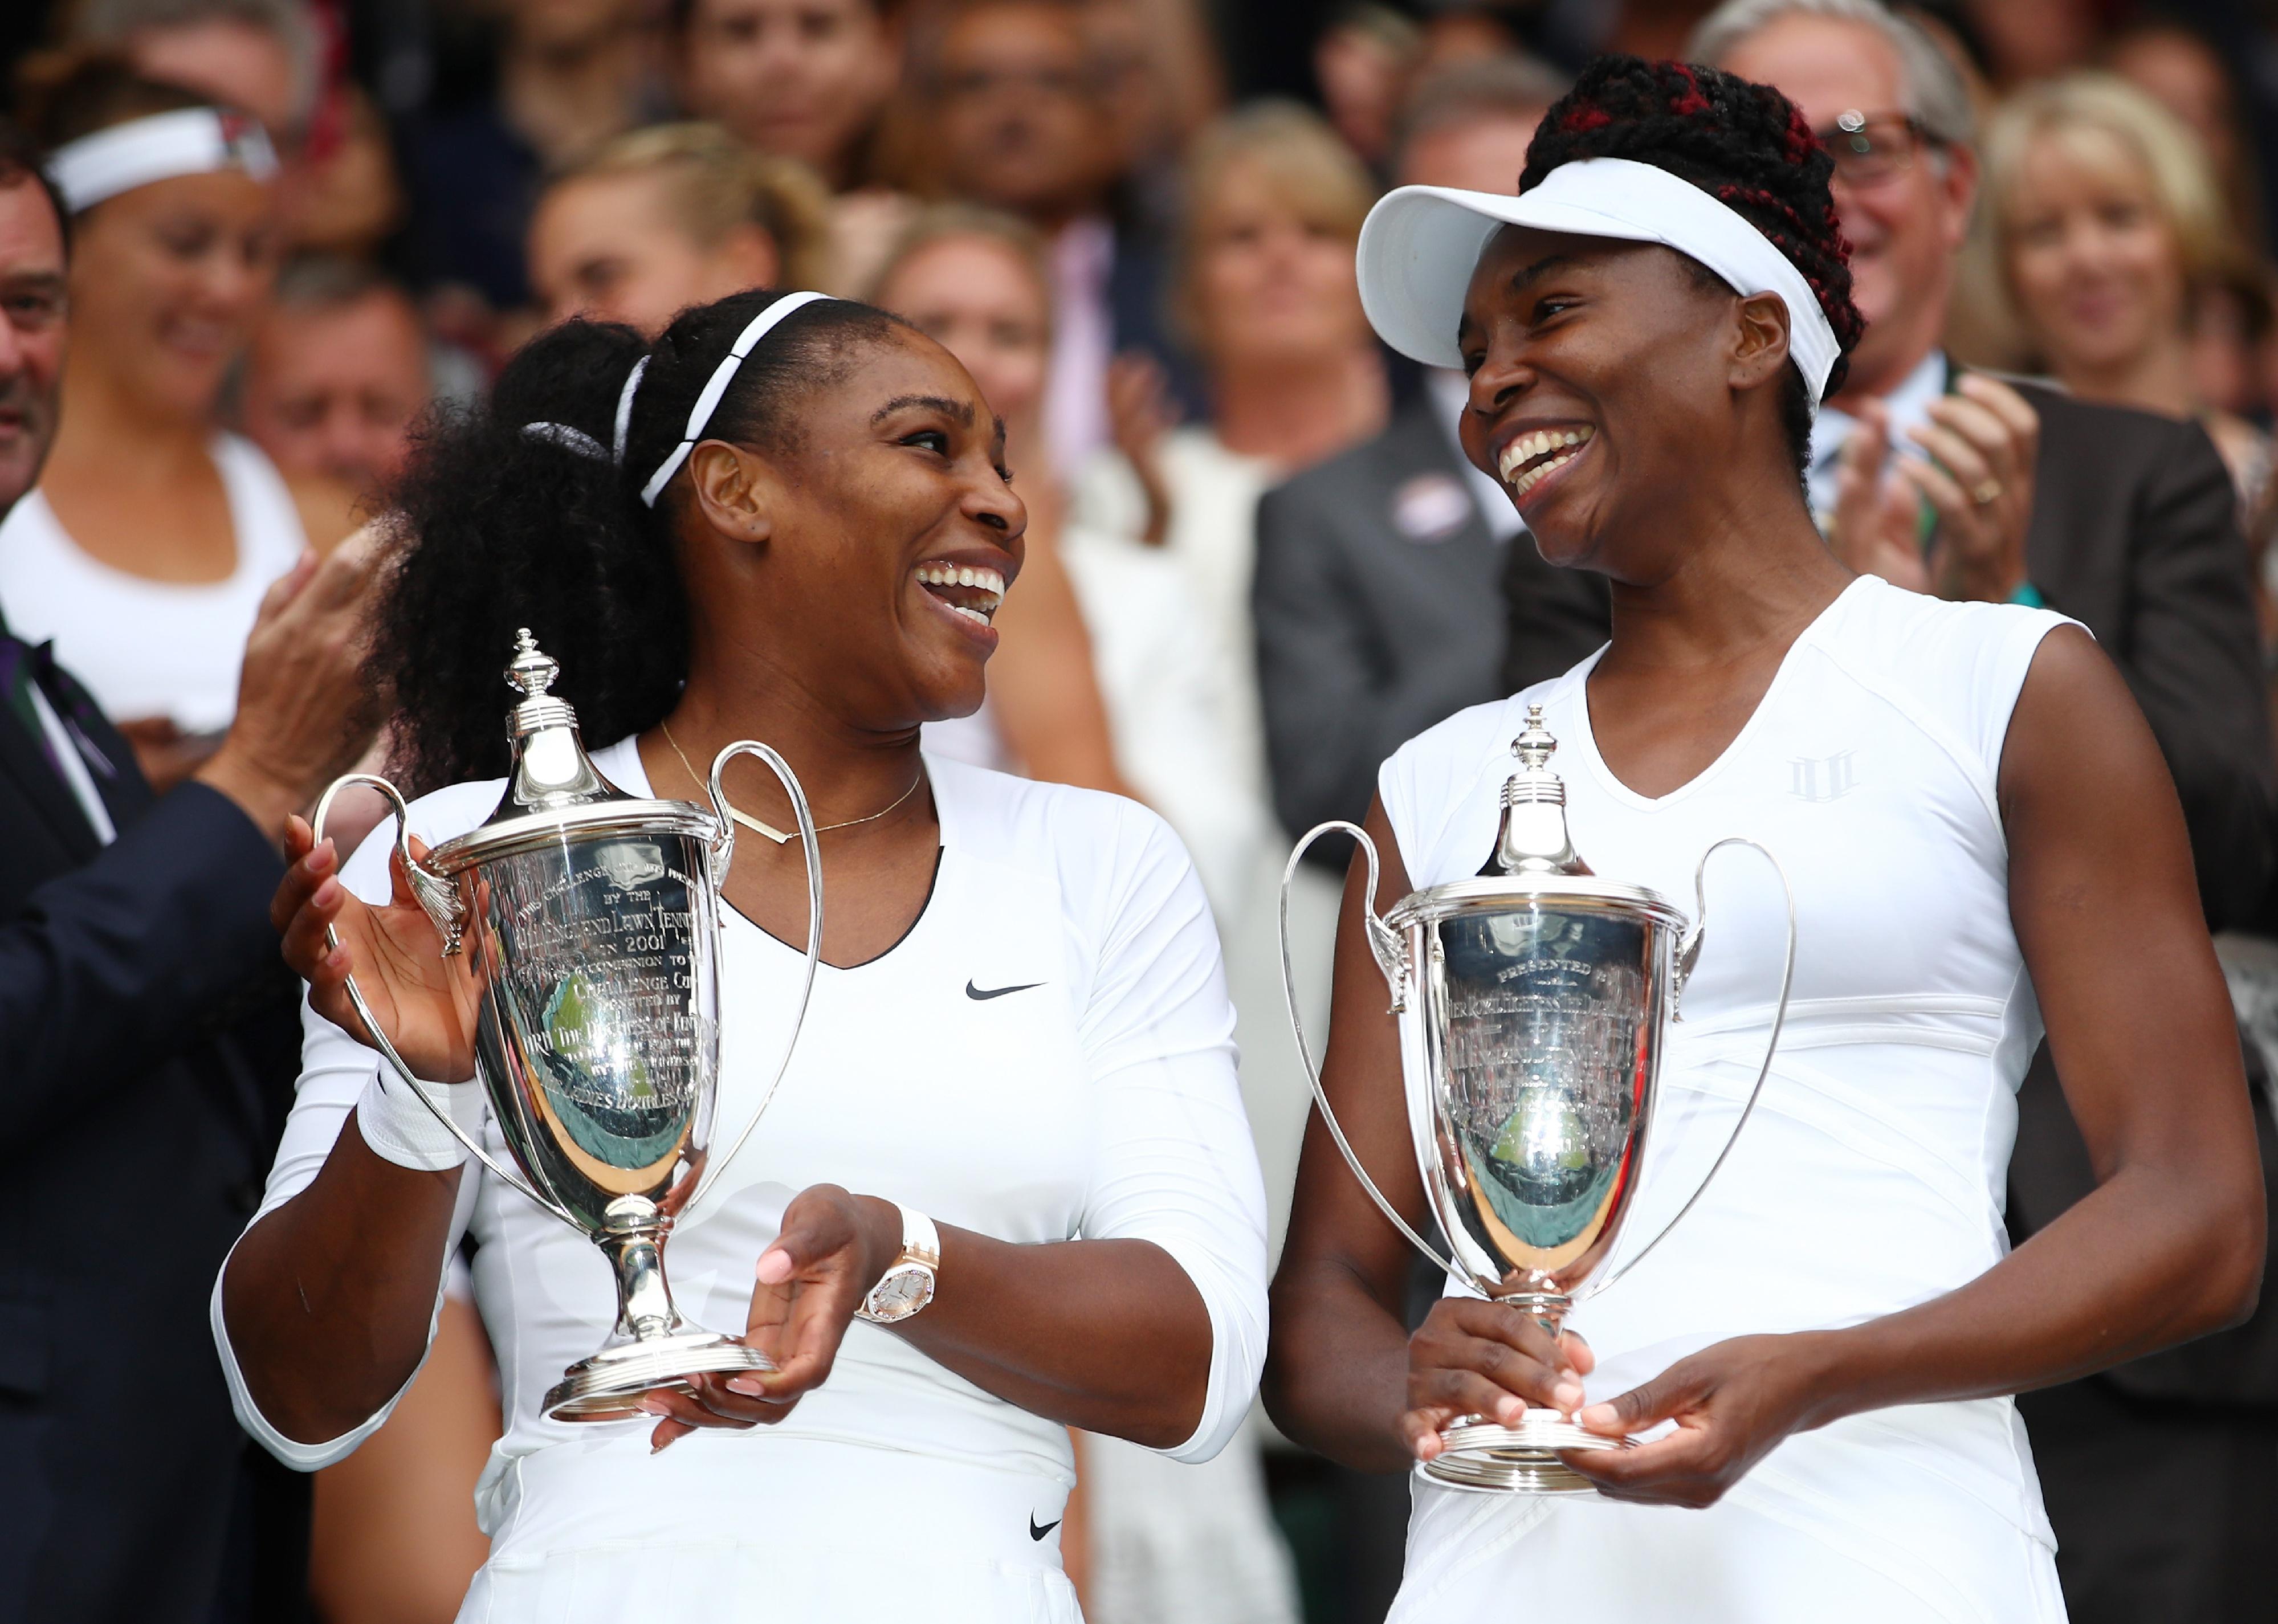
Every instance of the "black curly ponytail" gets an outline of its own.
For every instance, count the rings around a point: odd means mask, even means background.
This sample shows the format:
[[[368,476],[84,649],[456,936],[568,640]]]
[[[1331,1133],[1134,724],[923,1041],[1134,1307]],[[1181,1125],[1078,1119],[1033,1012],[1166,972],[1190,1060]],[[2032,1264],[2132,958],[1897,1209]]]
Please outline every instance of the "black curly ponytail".
[[[1622,158],[1655,165],[1702,189],[1748,220],[1797,268],[1816,297],[1834,332],[1840,351],[1827,380],[1826,393],[1839,390],[1864,322],[1852,299],[1847,244],[1842,237],[1830,188],[1833,164],[1799,110],[1777,90],[1713,68],[1609,54],[1589,63],[1567,95],[1548,110],[1529,146],[1517,190],[1525,193],[1565,163],[1596,158]],[[1800,371],[1792,370],[1782,413],[1800,468],[1809,454],[1810,403]],[[1702,278],[1723,286],[1713,272],[1701,267]]]
[[[504,774],[508,761],[501,719],[511,697],[501,678],[517,628],[529,627],[563,670],[557,691],[577,706],[585,738],[594,746],[651,728],[671,710],[688,673],[690,611],[671,529],[685,482],[675,479],[652,510],[637,493],[681,439],[697,398],[744,328],[778,295],[758,289],[683,312],[651,348],[632,328],[573,319],[534,338],[503,370],[486,408],[433,413],[416,434],[411,455],[386,506],[399,543],[389,586],[376,613],[367,675],[396,705],[393,768],[409,793]],[[863,340],[886,336],[895,320],[865,304],[828,300],[794,312],[745,359],[707,425],[704,436],[776,451],[796,446],[796,407],[809,391],[844,379]],[[618,405],[628,375],[646,355],[621,461],[614,454]]]

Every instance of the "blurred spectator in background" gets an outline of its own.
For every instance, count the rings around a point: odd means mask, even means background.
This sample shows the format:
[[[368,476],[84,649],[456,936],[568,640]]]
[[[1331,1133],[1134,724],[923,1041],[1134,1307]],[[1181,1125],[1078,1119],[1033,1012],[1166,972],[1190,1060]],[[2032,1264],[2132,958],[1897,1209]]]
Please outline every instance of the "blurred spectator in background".
[[[318,254],[360,261],[377,261],[405,222],[406,201],[387,131],[371,97],[352,83],[337,87],[338,115],[322,145],[312,140],[288,176],[279,221],[282,247],[288,252]]]
[[[873,181],[871,146],[881,113],[898,82],[898,34],[878,0],[674,0],[670,10],[672,64],[682,103],[693,117],[720,125],[758,151],[797,160],[813,171],[833,193],[857,189]]]
[[[1871,0],[1733,0],[1703,23],[1695,57],[1777,87],[1796,102],[1835,155],[1834,200],[1854,250],[1854,295],[1869,321],[1844,391],[1819,413],[1812,437],[1815,507],[1833,510],[1831,542],[1861,566],[1953,597],[2043,601],[2083,621],[2129,683],[2164,753],[2183,805],[2204,905],[2217,928],[2253,911],[2271,874],[2273,804],[2269,710],[2262,690],[2248,560],[2228,472],[2199,424],[1955,373],[1936,346],[1976,180],[1966,97],[1945,57]],[[2267,1520],[2278,1498],[2278,1314],[2266,1309],[2242,1327],[2086,1380],[2021,1396],[2073,1620],[2228,1620],[2267,1611]],[[2047,1225],[2094,1186],[2095,1178],[2045,1046],[2021,1086],[2007,1217],[2019,1239]],[[1885,473],[1885,447],[1901,434],[1921,450]],[[2257,1097],[2267,1178],[2273,1138],[2266,1103]]]
[[[412,423],[435,395],[434,370],[424,330],[407,293],[384,273],[365,263],[305,255],[286,263],[253,332],[238,391],[242,431],[294,484],[304,528],[313,544],[325,550],[346,535],[359,510],[394,477],[406,451]],[[307,488],[312,483],[322,487],[329,505],[321,507]]]
[[[1081,0],[1080,12],[1091,63],[1108,115],[1115,172],[1128,194],[1125,206],[1144,220],[1173,218],[1179,207],[1180,165],[1193,138],[1225,109],[1226,88],[1209,18],[1200,0]]]
[[[1059,466],[1073,470],[1109,439],[1105,383],[1112,357],[1134,347],[1170,356],[1159,318],[1163,261],[1142,223],[1112,214],[1120,155],[1113,121],[1078,6],[1065,0],[965,0],[946,23],[929,75],[933,101],[927,133],[934,185],[952,196],[1005,210],[1025,219],[1044,237],[1054,294],[1055,342],[1043,416],[1044,431]]]
[[[944,346],[964,364],[1006,427],[1006,460],[1028,510],[1024,561],[1016,584],[992,621],[1001,637],[989,665],[985,705],[975,715],[927,726],[929,750],[1038,779],[1130,794],[1118,766],[1085,623],[1060,555],[1060,538],[1066,506],[1062,484],[1043,446],[1040,421],[1052,338],[1040,241],[1014,217],[962,205],[938,205],[916,216],[863,297],[897,313]]]
[[[1397,120],[1424,44],[1420,28],[1408,15],[1372,0],[1342,6],[1321,33],[1313,48],[1313,71],[1321,100],[1332,126],[1362,160],[1380,173],[1389,163]]]
[[[2259,251],[2268,247],[2263,219],[2260,180],[2251,141],[2241,124],[2238,91],[2221,56],[2205,38],[2177,22],[2153,19],[2122,30],[2107,42],[2101,58],[2106,66],[2158,101],[2194,132],[2213,169],[2229,231],[2246,247]]]
[[[2080,399],[2120,404],[2203,423],[2228,467],[2249,533],[2256,532],[2270,482],[2271,447],[2268,435],[2241,419],[2210,408],[2195,390],[2188,338],[2190,311],[2198,294],[2238,257],[2207,157],[2190,129],[2152,98],[2115,76],[2085,72],[2027,87],[2007,99],[1985,137],[1986,202],[2007,291],[2038,364]]]
[[[1601,577],[1543,564],[1500,484],[1468,463],[1456,435],[1470,385],[1461,372],[1435,370],[1382,434],[1269,492],[1259,505],[1254,598],[1259,680],[1276,813],[1291,838],[1326,819],[1360,820],[1374,794],[1378,766],[1399,744],[1464,707],[1504,695],[1504,619],[1499,586],[1507,567],[1525,578],[1511,587],[1539,600],[1537,636],[1519,665],[1530,681],[1560,673],[1605,640],[1606,592]],[[1528,58],[1505,56],[1456,64],[1419,80],[1404,116],[1395,176],[1399,183],[1510,193],[1537,122],[1564,88],[1563,76]],[[1349,852],[1324,842],[1315,860],[1342,874]],[[1562,608],[1570,614],[1565,636],[1550,635]]]
[[[1278,890],[1286,850],[1270,812],[1250,598],[1258,498],[1273,484],[1375,435],[1386,423],[1389,397],[1381,354],[1359,305],[1353,261],[1357,232],[1376,190],[1365,168],[1319,117],[1293,104],[1265,103],[1235,112],[1204,134],[1190,158],[1173,314],[1204,363],[1210,420],[1173,427],[1157,381],[1127,368],[1120,379],[1115,451],[1095,460],[1079,480],[1070,566],[1082,576],[1092,559],[1158,548],[1182,571],[1200,682],[1212,702],[1205,733],[1158,760],[1130,756],[1132,779],[1146,789],[1211,773],[1212,783],[1166,791],[1165,807],[1209,793],[1219,797],[1219,841],[1191,848],[1221,932],[1248,1101],[1269,1193],[1271,1235],[1278,1245],[1309,1093],[1289,1039],[1277,933]],[[1324,1018],[1338,885],[1309,868],[1291,904],[1300,990],[1315,1031]],[[1151,703],[1145,689],[1109,701],[1117,714]]]
[[[547,186],[531,225],[530,261],[532,280],[549,321],[576,316],[625,323],[654,337],[682,309],[754,286],[817,287],[829,281],[827,198],[811,172],[795,160],[754,152],[715,125],[675,124],[638,130],[612,141]]]
[[[319,90],[318,41],[307,8],[300,0],[84,0],[68,12],[67,45],[112,47],[147,78],[189,89],[261,120],[287,171],[300,154]]]
[[[720,125],[757,151],[805,164],[832,194],[830,278],[789,284],[847,293],[868,286],[913,205],[886,182],[880,121],[901,79],[902,29],[887,0],[673,0],[669,12],[672,65],[681,102],[691,115]]]
[[[134,743],[145,776],[161,791],[183,779],[217,744],[233,712],[243,646],[264,591],[303,553],[308,541],[290,489],[257,446],[216,426],[222,385],[268,291],[274,267],[271,159],[257,133],[187,91],[143,79],[115,57],[57,57],[27,84],[27,118],[64,175],[74,239],[70,291],[75,339],[67,352],[65,386],[71,403],[40,484],[0,524],[0,603],[19,637],[49,641]]]
[[[524,249],[528,223],[544,177],[585,160],[612,138],[668,114],[661,62],[648,29],[643,0],[499,0],[494,65],[480,85],[404,118],[398,133],[411,202],[409,247],[417,280],[470,289],[494,311],[516,310],[530,299]]]

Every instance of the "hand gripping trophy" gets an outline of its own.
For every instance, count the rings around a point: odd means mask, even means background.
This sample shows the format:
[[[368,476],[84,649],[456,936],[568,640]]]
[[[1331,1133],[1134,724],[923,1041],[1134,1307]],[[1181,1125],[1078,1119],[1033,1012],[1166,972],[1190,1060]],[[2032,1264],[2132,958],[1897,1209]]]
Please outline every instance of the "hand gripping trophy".
[[[611,1338],[546,1395],[547,1414],[557,1420],[614,1420],[638,1414],[639,1396],[699,1373],[773,1369],[768,1356],[737,1338],[692,1326],[673,1306],[661,1255],[671,1225],[707,1188],[720,1047],[717,982],[721,896],[735,841],[721,785],[725,765],[742,753],[761,758],[786,788],[803,841],[809,903],[804,987],[770,1086],[718,1171],[742,1147],[787,1068],[811,993],[822,937],[822,882],[810,807],[794,774],[775,750],[750,740],[727,745],[712,763],[709,812],[691,803],[630,797],[602,778],[583,748],[572,707],[548,693],[559,670],[524,629],[505,677],[524,696],[507,718],[513,761],[501,802],[484,825],[415,858],[402,796],[383,778],[352,774],[330,786],[314,814],[317,841],[333,798],[348,786],[367,784],[386,797],[396,814],[395,855],[451,958],[463,954],[478,999],[474,1049],[490,1112],[521,1176],[505,1167],[416,1087],[412,1091],[493,1175],[596,1243],[615,1269],[619,1310]],[[415,1081],[350,978],[347,992],[371,1041],[407,1086]]]
[[[1512,750],[1521,766],[1504,784],[1497,844],[1479,877],[1428,888],[1402,899],[1380,919],[1373,911],[1380,858],[1368,835],[1348,821],[1324,822],[1299,841],[1284,876],[1281,922],[1285,990],[1304,1067],[1333,1140],[1372,1198],[1403,1235],[1451,1276],[1533,1316],[1555,1337],[1573,1304],[1618,1281],[1682,1220],[1722,1167],[1762,1092],[1785,1017],[1796,948],[1793,896],[1779,1000],[1763,1062],[1731,1133],[1705,1178],[1668,1225],[1617,1269],[1604,1271],[1632,1199],[1655,1109],[1664,1033],[1702,947],[1707,861],[1724,845],[1762,846],[1736,837],[1712,844],[1695,870],[1697,917],[1688,931],[1681,913],[1655,891],[1597,878],[1571,848],[1562,780],[1547,766],[1556,743],[1534,705]],[[1303,1036],[1288,960],[1289,882],[1309,845],[1333,829],[1351,834],[1365,856],[1365,929],[1398,1016],[1406,1109],[1428,1203],[1454,1256],[1443,1257],[1388,1201],[1362,1165],[1332,1110]],[[1633,1447],[1635,1441],[1589,1432],[1549,1410],[1530,1410],[1517,1428],[1464,1416],[1444,1430],[1445,1450],[1417,1470],[1427,1479],[1460,1489],[1541,1495],[1594,1491],[1590,1481],[1561,1461],[1558,1452]]]

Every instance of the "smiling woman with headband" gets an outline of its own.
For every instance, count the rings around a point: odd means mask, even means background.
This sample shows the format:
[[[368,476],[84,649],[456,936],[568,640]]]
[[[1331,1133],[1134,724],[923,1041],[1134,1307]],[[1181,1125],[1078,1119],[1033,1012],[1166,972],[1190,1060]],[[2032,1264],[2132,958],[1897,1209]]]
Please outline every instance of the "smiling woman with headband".
[[[480,1117],[468,1036],[424,915],[389,885],[385,838],[339,865],[299,827],[278,909],[290,960],[312,983],[303,1076],[266,1200],[216,1288],[216,1327],[242,1419],[275,1455],[304,1468],[340,1458],[380,1422],[426,1349],[444,1258],[471,1232],[477,1300],[501,1358],[507,1428],[478,1498],[493,1552],[460,1616],[547,1624],[655,1616],[1076,1620],[1055,1536],[1073,1480],[1066,1427],[1116,1434],[1186,1460],[1212,1455],[1242,1421],[1264,1353],[1264,1199],[1238,1094],[1217,941],[1192,867],[1161,820],[1133,803],[921,756],[920,725],[979,705],[996,605],[1020,572],[1025,515],[1002,462],[1002,427],[945,350],[881,311],[851,301],[753,292],[683,312],[647,353],[632,330],[571,321],[533,341],[501,378],[489,413],[439,425],[395,495],[403,548],[373,660],[400,703],[398,769],[424,790],[409,821],[428,842],[467,830],[499,796],[501,660],[522,624],[540,637],[604,774],[631,794],[704,799],[699,766],[741,736],[778,746],[813,797],[827,902],[822,969],[798,1050],[717,1205],[676,1231],[671,1257],[681,1307],[701,1323],[742,1326],[783,1368],[655,1398],[653,1424],[550,1422],[539,1396],[608,1327],[611,1295],[585,1242],[486,1176],[416,1103],[377,1086],[376,1056],[348,1035],[342,980],[351,969],[396,1047],[453,1111]],[[730,1143],[759,1108],[802,964],[805,859],[796,835],[739,840],[725,888],[721,1119]],[[747,827],[796,827],[775,781],[755,772],[726,786]],[[932,1295],[876,1302],[873,1287],[930,1253]]]
[[[1464,1414],[1512,1423],[1534,1406],[1641,1445],[1562,1457],[1617,1505],[1483,1498],[1419,1483],[1397,1620],[1529,1616],[1747,1624],[2062,1619],[2049,1530],[2012,1395],[2236,1323],[2253,1303],[2265,1231],[2237,1041],[2198,902],[2178,804],[2156,748],[2120,676],[2078,627],[2044,609],[1941,602],[1848,574],[1814,530],[1800,481],[1810,420],[1860,330],[1828,194],[1829,159],[1778,93],[1711,70],[1610,57],[1591,65],[1537,133],[1516,195],[1403,188],[1379,204],[1359,247],[1363,296],[1381,334],[1417,359],[1467,370],[1466,454],[1504,484],[1547,560],[1610,577],[1612,641],[1571,673],[1430,729],[1387,761],[1366,825],[1388,862],[1373,904],[1480,872],[1528,705],[1555,736],[1573,839],[1601,874],[1682,896],[1699,855],[1726,835],[1759,839],[1785,868],[1798,913],[1794,1001],[1762,1097],[1721,1174],[1648,1259],[1576,1312],[1556,1343],[1520,1310],[1451,1289],[1411,1337],[1401,1318],[1410,1255],[1314,1125],[1276,1288],[1267,1405],[1288,1434],[1359,1468],[1389,1471],[1441,1452],[1440,1429]],[[1772,1025],[1786,922],[1770,874],[1735,862],[1664,1058],[1664,1098],[1618,1258],[1677,1214],[1731,1129]],[[1359,916],[1365,879],[1357,863],[1347,889],[1325,1083],[1358,1154],[1412,1224],[1426,1221],[1391,1018]],[[2017,1087],[2044,1025],[2101,1186],[2012,1254],[2000,1216]]]
[[[27,76],[27,119],[50,149],[49,169],[70,210],[74,240],[69,289],[73,322],[59,429],[38,488],[0,522],[0,600],[20,635],[53,644],[134,743],[147,776],[162,789],[194,770],[233,718],[242,650],[262,595],[308,545],[294,493],[258,447],[218,426],[218,408],[226,374],[271,283],[274,158],[258,125],[98,54],[35,63]]]

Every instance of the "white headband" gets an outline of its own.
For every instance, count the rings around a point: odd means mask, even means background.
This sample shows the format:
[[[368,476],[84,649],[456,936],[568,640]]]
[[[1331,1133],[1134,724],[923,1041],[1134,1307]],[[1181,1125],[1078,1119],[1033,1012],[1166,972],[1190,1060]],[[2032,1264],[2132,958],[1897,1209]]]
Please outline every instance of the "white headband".
[[[119,194],[160,180],[235,168],[264,182],[274,177],[278,165],[272,147],[257,122],[207,106],[153,115],[96,132],[64,145],[49,156],[47,171],[73,215]]]
[[[1662,244],[1693,258],[1741,294],[1777,294],[1789,309],[1790,354],[1806,382],[1815,414],[1840,349],[1823,308],[1801,273],[1755,226],[1710,194],[1656,166],[1626,159],[1598,158],[1563,164],[1522,196],[1410,185],[1389,193],[1372,209],[1358,240],[1357,269],[1362,301],[1376,331],[1396,350],[1426,364],[1454,369],[1463,364],[1456,339],[1470,278],[1483,248],[1502,225],[1515,225],[1565,234]]]
[[[640,500],[653,508],[659,496],[696,445],[743,361],[777,324],[804,307],[831,296],[815,292],[801,292],[780,296],[748,324],[706,384],[691,413],[684,437],[640,491]],[[621,401],[621,416],[629,411],[635,380],[630,377]]]

